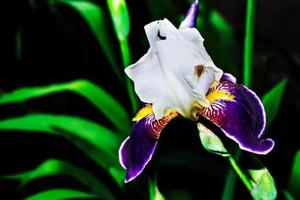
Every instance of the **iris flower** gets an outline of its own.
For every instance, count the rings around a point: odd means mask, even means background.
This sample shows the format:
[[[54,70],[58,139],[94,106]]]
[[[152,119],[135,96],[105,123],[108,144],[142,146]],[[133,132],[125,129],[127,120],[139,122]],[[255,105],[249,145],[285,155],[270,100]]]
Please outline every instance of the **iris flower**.
[[[126,171],[125,183],[134,179],[140,174],[151,159],[157,145],[158,140],[163,129],[174,117],[183,117],[194,121],[198,123],[200,117],[207,119],[220,128],[225,135],[236,142],[242,150],[258,154],[266,154],[271,151],[274,145],[273,140],[261,138],[265,125],[265,112],[262,103],[255,93],[241,84],[236,83],[235,77],[228,73],[225,73],[215,65],[211,58],[206,51],[203,43],[204,40],[198,30],[194,28],[198,6],[197,0],[190,8],[185,18],[178,29],[167,19],[155,21],[145,26],[146,35],[150,45],[148,52],[135,63],[126,68],[125,72],[134,83],[135,91],[141,101],[145,103],[145,107],[141,109],[133,119],[134,123],[133,130],[130,137],[126,138],[122,144],[119,151],[119,157],[121,165]]]

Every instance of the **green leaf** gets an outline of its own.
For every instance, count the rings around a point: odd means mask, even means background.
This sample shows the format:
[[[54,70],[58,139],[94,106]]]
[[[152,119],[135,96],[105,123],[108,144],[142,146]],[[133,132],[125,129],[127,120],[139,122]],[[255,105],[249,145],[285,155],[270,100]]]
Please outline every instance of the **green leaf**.
[[[256,4],[256,0],[247,0],[246,21],[245,33],[244,46],[244,57],[243,76],[244,74],[243,81],[244,85],[245,85],[250,88],[251,86],[252,71],[253,55],[254,32],[255,26],[255,14]]]
[[[150,196],[149,200],[165,200],[165,199],[161,193],[160,192],[157,186],[157,184],[155,180],[150,180],[149,182],[149,186]]]
[[[7,130],[30,131],[41,131],[56,135],[69,136],[76,137],[80,138],[104,152],[112,158],[115,156],[113,151],[117,151],[120,143],[120,139],[116,135],[115,133],[108,129],[100,125],[90,121],[80,118],[61,115],[39,114],[33,114],[29,115],[8,119],[0,121],[0,130]]]
[[[108,59],[115,73],[119,79],[122,79],[123,75],[121,74],[120,69],[117,62],[117,57],[115,53],[115,48],[109,38],[109,32],[106,27],[108,26],[106,24],[108,20],[104,14],[102,8],[98,5],[90,1],[82,0],[51,0],[50,2],[55,5],[63,4],[69,6],[79,13],[86,22],[95,36],[100,47],[101,48]]]
[[[13,103],[21,103],[33,98],[36,98],[55,93],[67,91],[73,92],[78,94],[84,97],[89,101],[105,115],[122,133],[127,133],[130,131],[131,123],[129,122],[129,118],[126,111],[121,104],[117,101],[107,92],[105,90],[86,80],[77,80],[72,82],[66,83],[53,84],[48,86],[25,88],[18,89],[10,93],[3,94],[0,98],[0,104]]]
[[[95,198],[94,195],[92,195],[88,193],[72,189],[62,188],[58,188],[60,189],[52,189],[41,192],[26,198],[25,200],[63,200],[67,199],[84,198],[86,199],[91,198]]]
[[[262,100],[266,113],[267,125],[266,127],[270,126],[272,122],[276,116],[280,107],[281,103],[284,93],[286,87],[287,81],[288,80],[284,79],[273,87],[272,89],[263,96]]]
[[[119,40],[120,41],[127,39],[130,29],[130,24],[129,15],[125,0],[107,0],[108,7],[110,12],[114,27],[116,33]]]
[[[294,159],[291,175],[289,185],[289,191],[295,198],[296,199],[300,199],[300,190],[299,192],[300,184],[300,151],[298,151],[295,156]]]
[[[274,180],[270,173],[269,172],[266,168],[261,168],[263,169],[249,169],[248,172],[252,179],[253,180],[252,185],[251,196],[252,194],[253,199],[258,200],[272,200],[276,199],[277,195],[277,192]]]
[[[126,67],[130,64],[131,60],[131,55],[129,46],[128,41],[128,37],[130,30],[130,22],[129,15],[126,4],[125,0],[107,0],[107,2],[110,13],[113,23],[115,32],[117,36],[119,43],[121,51],[122,61],[124,67]],[[126,77],[126,84],[127,90],[133,111],[133,112],[137,112],[138,108],[138,103],[137,98],[134,91],[133,86],[128,77]]]
[[[226,157],[230,156],[230,155],[224,146],[221,140],[210,130],[200,123],[197,124],[197,125],[199,132],[200,139],[203,146],[207,151],[220,155]]]
[[[19,187],[24,187],[28,183],[34,180],[45,177],[54,176],[69,176],[73,178],[78,181],[89,189],[92,193],[97,195],[99,197],[112,200],[116,198],[106,185],[96,178],[90,173],[71,164],[62,160],[48,159],[42,163],[36,168],[32,170],[13,175],[4,176],[1,178],[12,179],[16,179],[21,181],[21,186]]]
[[[130,24],[129,15],[126,4],[125,0],[107,0],[107,2],[110,13],[113,23],[114,29],[120,44],[122,59],[124,67],[125,67],[130,64],[130,61],[131,57],[127,39],[129,34],[130,28]]]
[[[123,184],[124,173],[119,164],[117,154],[121,141],[112,131],[98,124],[80,118],[60,115],[35,114],[0,121],[0,130],[34,131],[44,132],[48,134],[61,136],[66,138],[84,152],[89,157],[105,169],[107,169],[117,182],[121,185]]]

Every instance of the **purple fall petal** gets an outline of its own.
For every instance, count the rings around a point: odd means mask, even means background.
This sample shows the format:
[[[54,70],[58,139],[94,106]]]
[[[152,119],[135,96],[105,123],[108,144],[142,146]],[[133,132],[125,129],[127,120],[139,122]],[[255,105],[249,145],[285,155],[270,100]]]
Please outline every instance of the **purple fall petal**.
[[[119,156],[121,165],[127,170],[125,180],[125,182],[129,182],[138,176],[143,170],[147,164],[151,159],[156,147],[158,140],[152,136],[152,129],[149,125],[152,121],[146,117],[135,124],[133,131],[130,137],[125,140],[121,146],[119,152]]]
[[[222,129],[226,136],[238,143],[240,148],[244,150],[258,154],[266,154],[270,152],[274,145],[274,141],[270,139],[262,139],[260,138],[264,130],[266,121],[264,108],[260,100],[254,92],[242,85],[227,81],[222,81],[210,88],[207,96],[211,103],[211,107],[200,109],[199,114],[211,121]]]
[[[221,77],[220,81],[229,81],[233,83],[236,83],[236,79],[232,74],[228,73],[223,73],[222,77]]]
[[[195,0],[195,1],[190,7],[186,15],[184,20],[182,22],[181,21],[180,28],[194,28],[196,24],[198,10],[198,6],[199,4],[198,0]]]
[[[127,170],[125,179],[125,183],[130,181],[136,178],[143,170],[147,164],[151,159],[156,147],[160,133],[165,126],[175,115],[165,117],[157,121],[155,119],[153,114],[150,114],[135,123],[131,136],[127,138],[122,144],[119,150],[119,159],[122,166],[124,168]]]

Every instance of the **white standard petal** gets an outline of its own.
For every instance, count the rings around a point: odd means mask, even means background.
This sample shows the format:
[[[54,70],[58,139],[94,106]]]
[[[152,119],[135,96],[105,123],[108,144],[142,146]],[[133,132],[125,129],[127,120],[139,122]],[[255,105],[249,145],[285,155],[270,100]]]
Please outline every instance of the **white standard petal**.
[[[145,26],[146,35],[149,41],[150,47],[147,53],[139,60],[134,64],[126,68],[125,72],[134,82],[136,93],[143,102],[153,104],[153,109],[156,119],[162,118],[168,109],[174,109],[186,118],[191,118],[191,110],[194,105],[203,106],[209,106],[209,103],[205,97],[211,83],[216,80],[217,81],[221,78],[223,71],[217,68],[214,64],[210,57],[207,53],[203,45],[203,39],[198,31],[193,28],[187,28],[179,30],[174,27],[166,18],[162,21],[155,21]]]
[[[131,65],[125,69],[126,74],[134,81],[134,86],[136,94],[139,96],[140,100],[144,102],[153,104],[153,109],[156,119],[159,119],[163,117],[166,109],[171,108],[175,106],[172,102],[174,101],[175,97],[172,93],[169,83],[166,80],[159,62],[157,54],[153,53],[153,49],[151,47],[146,54],[137,62],[135,64]]]

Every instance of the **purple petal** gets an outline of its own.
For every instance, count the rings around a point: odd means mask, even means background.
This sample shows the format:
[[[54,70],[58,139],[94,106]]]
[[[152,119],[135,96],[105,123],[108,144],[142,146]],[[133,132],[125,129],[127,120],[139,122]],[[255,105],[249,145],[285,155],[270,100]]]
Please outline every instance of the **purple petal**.
[[[181,28],[194,28],[196,24],[198,9],[198,4],[199,6],[198,0],[195,0],[195,1],[190,7],[184,20],[181,22],[180,27]]]
[[[125,183],[130,181],[136,178],[143,170],[147,164],[151,159],[156,147],[158,139],[162,130],[171,119],[175,117],[174,114],[163,118],[157,121],[155,119],[153,114],[149,114],[134,124],[133,132],[132,132],[131,136],[127,138],[122,144],[119,150],[119,159],[121,164],[127,171],[125,179]]]
[[[266,154],[270,152],[274,145],[274,141],[270,139],[261,139],[261,136],[265,127],[266,121],[264,108],[260,100],[254,92],[242,85],[227,81],[221,81],[210,88],[207,97],[211,103],[211,107],[200,109],[199,114],[211,121],[222,129],[226,136],[238,143],[240,148],[247,151],[259,154]]]
[[[221,77],[220,81],[229,81],[233,83],[236,83],[236,79],[232,74],[228,73],[223,73],[222,77]]]

